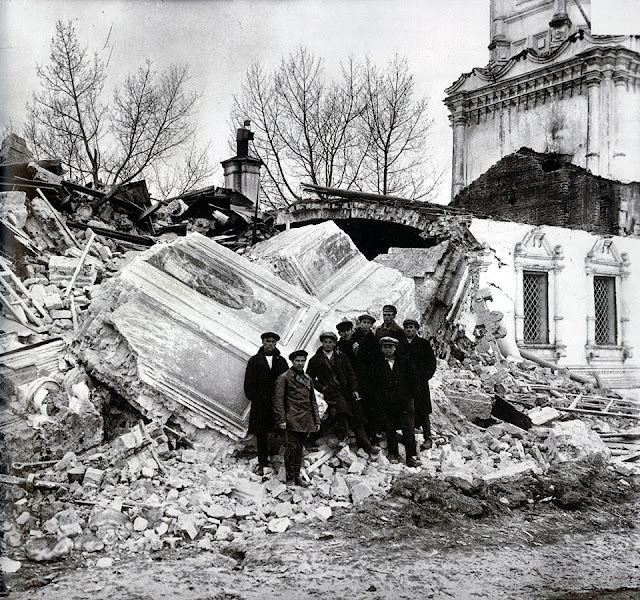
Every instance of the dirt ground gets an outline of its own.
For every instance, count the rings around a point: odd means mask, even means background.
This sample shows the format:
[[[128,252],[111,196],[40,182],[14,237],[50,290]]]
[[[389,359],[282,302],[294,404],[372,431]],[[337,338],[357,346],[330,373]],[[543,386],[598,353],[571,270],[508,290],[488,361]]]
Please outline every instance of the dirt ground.
[[[605,600],[628,600],[640,598],[640,531],[637,527],[640,504],[640,480],[623,477],[589,464],[582,468],[566,468],[539,476],[532,475],[507,483],[473,486],[461,481],[444,482],[418,475],[399,478],[386,498],[368,501],[351,510],[339,509],[329,521],[295,526],[285,533],[255,537],[243,543],[225,542],[208,551],[197,548],[197,542],[150,554],[111,555],[114,561],[110,568],[96,568],[96,555],[83,554],[59,563],[23,563],[21,570],[9,577],[10,597],[22,600],[53,599],[77,600],[84,599],[245,599],[364,598],[375,600],[402,598]]]

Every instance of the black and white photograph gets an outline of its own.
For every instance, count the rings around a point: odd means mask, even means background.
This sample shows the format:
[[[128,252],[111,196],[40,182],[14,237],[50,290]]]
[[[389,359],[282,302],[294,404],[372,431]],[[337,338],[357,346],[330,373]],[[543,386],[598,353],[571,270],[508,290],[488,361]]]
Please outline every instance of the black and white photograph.
[[[414,600],[638,600],[640,587],[640,0],[0,0],[0,596],[22,600]]]

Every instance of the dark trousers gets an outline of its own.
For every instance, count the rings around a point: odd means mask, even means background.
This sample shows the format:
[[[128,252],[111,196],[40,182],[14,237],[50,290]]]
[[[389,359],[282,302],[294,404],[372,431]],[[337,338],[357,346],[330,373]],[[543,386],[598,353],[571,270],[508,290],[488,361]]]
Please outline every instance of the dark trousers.
[[[422,428],[423,433],[425,440],[431,438],[430,410],[428,413],[426,407],[420,406],[416,406],[414,424],[415,428]]]
[[[269,447],[268,438],[269,434],[267,432],[255,434],[257,441],[257,448],[259,465],[264,467],[268,465]]]
[[[288,481],[294,481],[299,478],[303,455],[303,447],[308,435],[308,432],[297,432],[288,430],[286,431],[287,443],[287,450],[285,456],[285,466],[287,478]]]
[[[403,442],[406,452],[406,457],[409,458],[417,454],[417,450],[414,429],[414,408],[413,400],[400,411],[395,410],[387,412],[385,420],[385,429],[387,441],[388,454],[396,457],[399,453],[398,447],[397,430],[398,426],[402,430]]]

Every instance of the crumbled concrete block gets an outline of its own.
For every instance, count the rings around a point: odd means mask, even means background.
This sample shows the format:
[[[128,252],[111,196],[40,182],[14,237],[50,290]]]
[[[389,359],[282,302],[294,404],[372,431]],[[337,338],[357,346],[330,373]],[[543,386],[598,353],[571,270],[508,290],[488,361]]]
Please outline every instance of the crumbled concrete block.
[[[189,449],[187,450],[183,450],[181,457],[182,462],[189,463],[202,463],[210,465],[215,462],[216,456],[214,453]]]
[[[24,525],[31,519],[31,515],[28,511],[24,511],[26,512],[23,512],[17,517],[15,521],[17,525],[22,527]]]
[[[160,536],[161,536],[165,535],[168,531],[169,527],[168,523],[167,523],[163,521],[155,528],[156,533]]]
[[[274,507],[274,514],[279,518],[292,516],[294,511],[293,508],[293,504],[290,502],[281,502]]]
[[[277,518],[270,520],[267,526],[268,531],[272,533],[282,533],[288,529],[291,523],[290,519],[287,516],[282,518]]]
[[[348,499],[350,494],[348,485],[343,475],[336,472],[331,483],[330,494],[333,499]]]
[[[356,460],[350,465],[348,469],[348,473],[360,475],[364,472],[367,466],[367,463],[361,460]]]
[[[64,309],[64,304],[56,288],[56,293],[50,293],[44,297],[44,305],[49,311],[54,310],[60,310]]]
[[[45,305],[45,301],[46,295],[45,286],[41,284],[33,284],[29,290],[29,294],[32,299],[42,305]]]
[[[50,313],[51,318],[55,321],[58,320],[68,320],[72,319],[72,314],[70,310],[66,310],[51,310]]]
[[[250,502],[257,503],[261,502],[264,495],[265,487],[261,482],[254,482],[247,479],[239,479],[233,486],[231,496],[244,502]]]
[[[582,459],[591,456],[599,456],[607,463],[612,453],[597,433],[591,429],[583,421],[577,420],[558,422],[553,426],[543,446],[546,451],[550,462],[563,462]]]
[[[326,522],[332,516],[333,512],[330,506],[320,506],[315,509],[315,516]]]
[[[230,527],[225,525],[220,525],[217,529],[214,538],[218,541],[227,541],[232,535],[232,531]]]
[[[74,520],[74,522],[66,524],[61,524],[59,527],[60,531],[64,536],[71,537],[82,535],[82,528],[78,522]]]
[[[101,569],[110,568],[113,566],[113,561],[114,560],[109,557],[101,557],[96,563],[96,567]]]
[[[526,472],[534,472],[539,473],[541,472],[540,468],[534,460],[528,460],[518,463],[512,463],[505,468],[501,468],[482,476],[483,481],[492,481],[505,478],[511,478]]]
[[[211,518],[223,520],[231,517],[235,514],[235,510],[224,506],[220,504],[212,504],[211,506],[207,506],[203,507],[203,511]]]
[[[140,516],[139,516],[134,520],[133,527],[134,531],[141,532],[146,530],[148,526],[148,520]]]
[[[83,486],[91,485],[90,486],[100,487],[101,484],[104,477],[105,471],[91,467],[86,469],[83,480]]]
[[[197,521],[196,517],[192,514],[188,513],[182,513],[178,516],[177,527],[181,530],[187,533],[187,534],[192,540],[196,538],[198,534],[198,528]]]
[[[332,467],[327,464],[323,464],[320,468],[320,469],[319,473],[324,479],[329,480],[333,477],[334,471]]]
[[[349,466],[358,459],[355,454],[351,452],[350,448],[348,446],[344,446],[337,455],[341,462]]]
[[[351,488],[351,498],[354,503],[358,503],[362,501],[374,493],[367,483],[361,482]]]

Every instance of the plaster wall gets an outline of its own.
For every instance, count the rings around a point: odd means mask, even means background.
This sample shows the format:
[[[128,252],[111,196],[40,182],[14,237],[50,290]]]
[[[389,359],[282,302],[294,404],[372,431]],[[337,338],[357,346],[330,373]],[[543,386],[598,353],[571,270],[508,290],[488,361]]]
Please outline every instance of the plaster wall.
[[[527,147],[541,153],[555,153],[572,155],[572,163],[586,169],[587,108],[587,94],[575,94],[569,98],[568,94],[562,99],[530,104],[527,109],[514,106],[493,112],[467,125],[466,184],[470,184],[503,157],[516,151],[523,147]]]
[[[610,237],[619,254],[627,253],[630,263],[627,276],[616,280],[616,288],[619,342],[623,327],[625,342],[632,355],[623,358],[621,352],[603,352],[599,358],[588,358],[588,324],[590,292],[585,259],[600,237],[580,230],[571,230],[549,226],[538,227],[552,248],[560,245],[564,255],[555,293],[557,298],[552,298],[554,290],[550,289],[549,308],[562,318],[554,321],[552,313],[549,320],[550,342],[560,333],[564,348],[556,363],[579,372],[590,373],[596,369],[607,386],[618,388],[640,387],[640,360],[636,352],[640,349],[640,323],[637,291],[640,287],[640,239],[615,236]],[[480,276],[479,286],[491,288],[493,299],[488,308],[504,312],[503,323],[507,328],[510,339],[514,339],[516,328],[516,307],[519,290],[515,256],[516,244],[523,241],[528,233],[537,228],[530,225],[474,219],[469,229],[479,241],[487,243],[491,251]],[[536,353],[545,358],[550,358],[541,351]],[[621,318],[628,318],[623,324]]]

